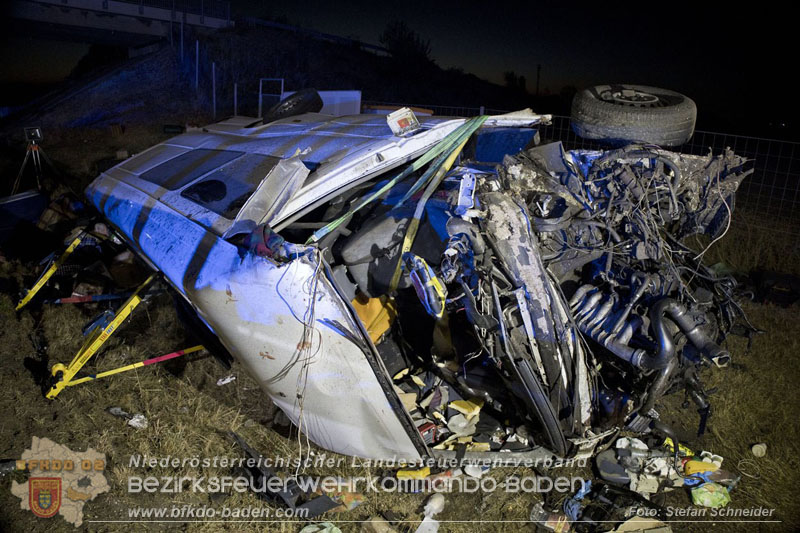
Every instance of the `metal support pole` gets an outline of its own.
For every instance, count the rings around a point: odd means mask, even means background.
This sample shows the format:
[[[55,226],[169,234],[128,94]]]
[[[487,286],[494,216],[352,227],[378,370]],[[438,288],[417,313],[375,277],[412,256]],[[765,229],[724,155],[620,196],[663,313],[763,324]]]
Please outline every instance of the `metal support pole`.
[[[216,119],[216,83],[215,66],[215,62],[212,62],[212,118]]]
[[[34,142],[32,142],[32,158],[34,165],[35,175],[37,183],[37,189],[41,191],[42,189],[41,181],[42,175],[42,167],[40,154],[39,150],[39,146]]]
[[[195,88],[196,92],[198,91],[199,87],[199,40],[196,40],[195,74]]]
[[[24,296],[16,306],[15,311],[18,311],[28,304],[31,300],[55,273],[77,247],[84,238],[84,234],[80,233],[72,242],[62,255],[52,262],[42,275],[39,278],[34,285]]]
[[[182,63],[184,59],[184,17],[182,17],[180,23],[180,57]]]
[[[22,177],[29,158],[31,153],[30,147],[26,151],[24,159],[22,165],[16,178],[13,187],[11,191],[12,196],[16,194]]]
[[[258,101],[258,117],[261,118],[262,116],[262,92],[263,80],[259,80]]]
[[[233,93],[233,98],[234,116],[238,116],[238,83],[234,82]]]

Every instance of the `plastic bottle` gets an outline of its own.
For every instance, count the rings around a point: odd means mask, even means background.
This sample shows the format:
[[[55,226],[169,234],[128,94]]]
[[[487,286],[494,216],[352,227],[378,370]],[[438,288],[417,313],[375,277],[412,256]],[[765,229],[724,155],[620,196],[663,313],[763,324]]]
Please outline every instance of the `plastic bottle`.
[[[543,531],[550,531],[558,533],[566,533],[571,531],[571,524],[566,515],[562,513],[550,512],[545,510],[541,502],[537,502],[531,509],[530,520],[535,523],[538,530]]]

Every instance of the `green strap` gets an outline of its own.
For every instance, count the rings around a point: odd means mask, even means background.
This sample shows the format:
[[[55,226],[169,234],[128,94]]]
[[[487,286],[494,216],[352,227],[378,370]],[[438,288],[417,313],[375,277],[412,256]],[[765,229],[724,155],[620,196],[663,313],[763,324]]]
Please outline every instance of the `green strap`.
[[[402,205],[425,185],[437,172],[452,153],[452,151],[458,149],[485,121],[489,117],[485,116],[477,116],[464,125],[468,127],[463,130],[446,151],[442,152],[437,159],[426,171],[409,190],[400,201],[397,205]]]
[[[435,158],[439,157],[436,162],[418,181],[411,189],[416,190],[422,186],[429,176],[433,174],[454,148],[458,146],[476,130],[486,120],[487,116],[479,116],[468,120],[430,149],[374,193],[360,202],[356,207],[319,229],[305,242],[306,246],[316,242],[335,229],[358,211],[383,195],[399,182],[421,168]]]

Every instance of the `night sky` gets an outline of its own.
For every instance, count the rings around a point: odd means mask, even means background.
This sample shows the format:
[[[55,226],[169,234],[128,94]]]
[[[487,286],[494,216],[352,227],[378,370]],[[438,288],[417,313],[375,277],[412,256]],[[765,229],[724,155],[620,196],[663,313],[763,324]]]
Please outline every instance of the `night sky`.
[[[298,25],[375,44],[388,21],[404,20],[425,39],[430,39],[433,59],[442,67],[457,67],[499,84],[505,70],[526,76],[528,91],[535,90],[537,64],[542,64],[541,90],[556,93],[566,86],[582,87],[594,84],[620,82],[647,84],[678,90],[696,99],[700,112],[730,121],[758,124],[783,122],[795,128],[800,108],[790,83],[797,60],[796,29],[793,15],[767,5],[736,9],[733,3],[710,6],[672,2],[611,3],[607,2],[528,2],[520,6],[495,2],[330,2],[297,1],[273,3],[232,0],[233,13],[276,18]],[[65,77],[87,48],[86,44],[43,41],[32,35],[14,35],[3,42],[1,82],[52,81]]]
[[[347,3],[295,1],[257,8],[246,2],[233,2],[245,12],[287,17],[289,21],[330,33],[356,37],[375,44],[386,22],[395,19],[404,20],[431,43],[433,57],[442,67],[460,67],[490,81],[502,83],[502,73],[510,69],[526,77],[529,92],[535,88],[536,64],[542,64],[541,87],[555,93],[565,86],[581,87],[613,81],[654,85],[677,90],[695,98],[702,110],[750,120],[791,120],[800,108],[787,84],[791,75],[786,73],[797,61],[796,27],[793,15],[765,6],[734,9],[734,2],[713,6],[674,2],[529,2],[519,5],[497,2],[404,2],[395,4],[361,1]]]

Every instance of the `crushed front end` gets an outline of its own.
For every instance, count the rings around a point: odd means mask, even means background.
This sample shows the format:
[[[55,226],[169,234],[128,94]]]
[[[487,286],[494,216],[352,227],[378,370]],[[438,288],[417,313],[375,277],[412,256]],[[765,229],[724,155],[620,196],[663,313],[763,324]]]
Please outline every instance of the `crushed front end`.
[[[682,391],[698,405],[701,431],[711,407],[698,374],[706,366],[726,367],[731,356],[719,345],[737,322],[749,327],[734,297],[735,280],[717,276],[701,263],[703,254],[683,244],[687,237],[704,233],[712,242],[723,235],[730,222],[736,189],[747,175],[746,160],[728,151],[720,155],[689,156],[637,144],[613,151],[564,151],[560,143],[549,143],[509,156],[497,167],[466,163],[453,169],[430,198],[415,196],[410,209],[393,199],[409,197],[401,183],[367,219],[349,225],[355,231],[332,246],[332,257],[363,301],[390,302],[393,318],[374,339],[418,428],[427,428],[426,441],[433,449],[522,452],[543,446],[560,456],[590,452],[600,440],[623,428],[643,433],[653,427],[670,432],[658,419],[657,401],[668,392]],[[413,204],[424,213],[418,237],[410,247],[404,238],[413,222]],[[403,272],[393,288],[392,273],[398,268]]]

